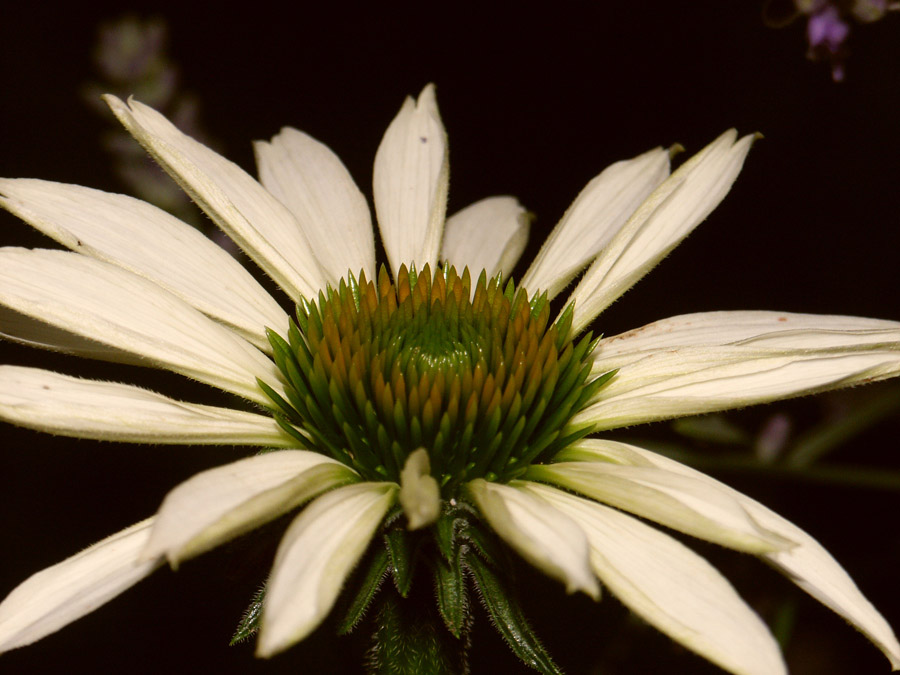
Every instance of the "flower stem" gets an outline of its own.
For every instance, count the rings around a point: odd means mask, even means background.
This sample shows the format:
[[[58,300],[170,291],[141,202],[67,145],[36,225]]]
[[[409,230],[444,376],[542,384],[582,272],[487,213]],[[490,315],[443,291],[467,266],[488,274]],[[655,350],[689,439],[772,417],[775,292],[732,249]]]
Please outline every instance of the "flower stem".
[[[380,597],[378,611],[375,617],[372,644],[367,656],[367,672],[371,675],[457,675],[468,672],[467,662],[468,640],[464,637],[458,640],[447,630],[435,607],[433,598],[415,594],[408,598],[401,598],[394,588],[385,588]]]

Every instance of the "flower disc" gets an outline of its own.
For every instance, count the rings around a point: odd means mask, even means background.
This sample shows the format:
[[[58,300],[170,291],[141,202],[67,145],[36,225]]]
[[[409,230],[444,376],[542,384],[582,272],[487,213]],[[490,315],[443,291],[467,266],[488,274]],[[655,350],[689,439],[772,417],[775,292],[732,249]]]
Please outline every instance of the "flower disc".
[[[410,452],[425,447],[445,498],[453,495],[458,484],[480,476],[505,482],[523,473],[529,463],[550,455],[589,431],[567,429],[567,423],[606,377],[586,383],[591,368],[587,360],[593,345],[589,334],[576,343],[569,338],[571,307],[558,322],[548,325],[550,308],[545,294],[529,299],[525,290],[482,273],[473,289],[467,268],[461,276],[449,265],[432,273],[426,264],[421,274],[402,266],[395,284],[383,268],[377,282],[366,280],[363,272],[297,306],[297,323],[290,323],[287,342],[270,330],[276,361],[287,382],[287,401],[260,382],[276,405],[279,422],[306,446],[344,461],[370,480],[397,480]]]

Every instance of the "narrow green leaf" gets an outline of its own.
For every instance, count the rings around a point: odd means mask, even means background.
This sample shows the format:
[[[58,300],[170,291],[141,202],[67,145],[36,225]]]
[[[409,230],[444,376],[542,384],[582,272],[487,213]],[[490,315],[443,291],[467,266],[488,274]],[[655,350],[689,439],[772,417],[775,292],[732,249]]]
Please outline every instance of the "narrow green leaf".
[[[458,515],[456,509],[445,509],[441,514],[435,525],[435,541],[442,556],[448,562],[452,560],[455,556],[455,546]]]
[[[233,636],[228,644],[232,646],[248,639],[258,631],[259,627],[259,621],[262,609],[266,591],[264,584],[255,594],[250,604],[244,613]]]
[[[470,544],[473,550],[480,555],[481,559],[495,568],[501,568],[507,560],[506,550],[500,545],[496,536],[479,525],[475,518],[466,520],[459,528],[458,536]],[[472,559],[471,555],[466,559]]]
[[[459,547],[456,554],[449,563],[439,559],[435,566],[435,585],[437,605],[442,618],[447,629],[457,638],[462,637],[471,624],[471,614],[466,591],[466,582],[463,569],[462,560],[469,547],[464,545]]]
[[[544,674],[562,674],[561,670],[550,657],[525,618],[521,608],[500,576],[478,556],[467,556],[466,567],[471,573],[483,605],[491,617],[495,627],[516,655],[527,665]]]
[[[381,586],[387,574],[389,563],[389,557],[385,548],[376,544],[373,555],[366,563],[366,571],[362,578],[357,592],[343,618],[337,626],[337,634],[342,635],[350,633],[359,623],[362,619]]]
[[[411,534],[403,527],[394,527],[385,534],[384,539],[390,558],[392,576],[396,587],[401,596],[406,598],[411,587],[415,555],[417,547],[413,543]]]

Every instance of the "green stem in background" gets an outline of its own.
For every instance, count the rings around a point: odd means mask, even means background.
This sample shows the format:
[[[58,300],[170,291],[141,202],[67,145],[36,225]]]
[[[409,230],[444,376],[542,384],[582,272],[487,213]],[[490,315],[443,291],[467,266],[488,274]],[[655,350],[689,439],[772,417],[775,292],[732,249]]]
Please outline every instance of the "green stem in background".
[[[797,618],[797,602],[796,597],[792,594],[778,605],[770,626],[774,636],[783,650],[786,649],[792,637]]]
[[[900,388],[895,388],[881,395],[872,396],[837,420],[826,422],[814,428],[798,439],[784,459],[785,466],[796,469],[809,467],[822,457],[837,448],[849,439],[900,410]]]
[[[689,451],[678,445],[661,443],[650,441],[639,441],[640,445],[703,471],[729,471],[754,474],[775,478],[779,478],[831,485],[857,487],[863,489],[878,489],[894,491],[900,491],[900,472],[885,471],[884,469],[842,465],[838,466],[817,465],[806,467],[794,467],[781,464],[764,464],[752,457],[711,458],[703,454]]]

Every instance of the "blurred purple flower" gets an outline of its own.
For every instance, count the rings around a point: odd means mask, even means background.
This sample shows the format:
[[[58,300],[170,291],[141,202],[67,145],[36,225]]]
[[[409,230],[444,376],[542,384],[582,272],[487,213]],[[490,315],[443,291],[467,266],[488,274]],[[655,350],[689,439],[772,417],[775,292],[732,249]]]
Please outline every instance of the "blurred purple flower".
[[[841,19],[838,9],[831,5],[825,5],[823,9],[809,18],[807,29],[807,36],[811,48],[823,47],[836,55],[849,33],[849,25]]]

